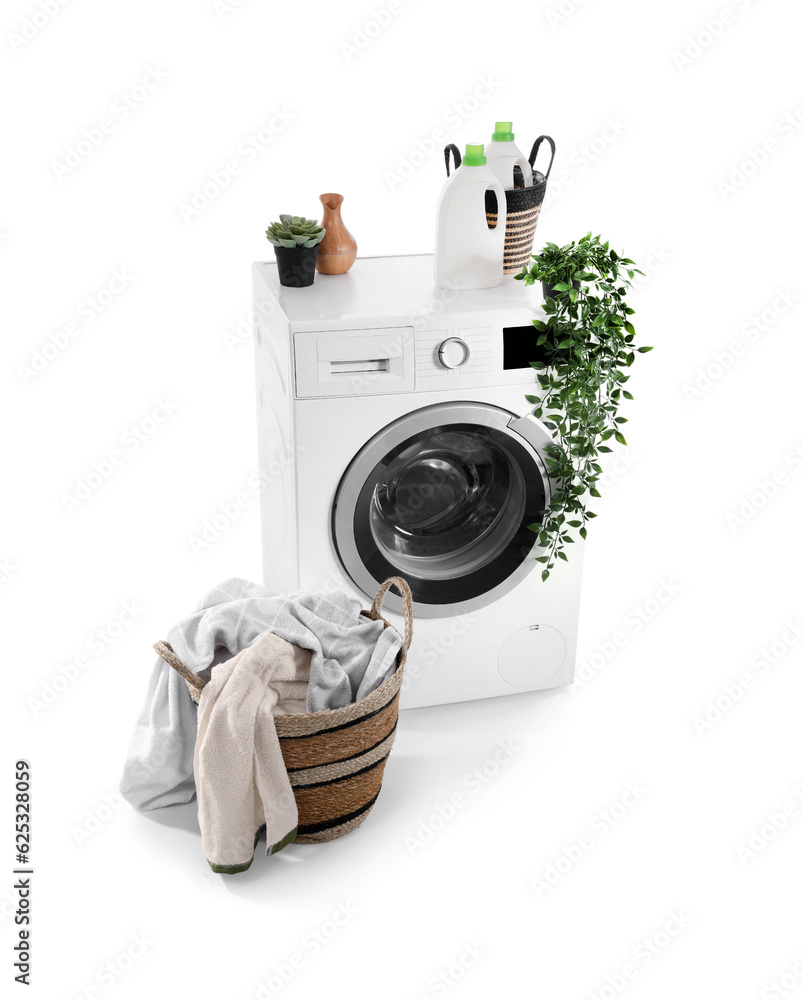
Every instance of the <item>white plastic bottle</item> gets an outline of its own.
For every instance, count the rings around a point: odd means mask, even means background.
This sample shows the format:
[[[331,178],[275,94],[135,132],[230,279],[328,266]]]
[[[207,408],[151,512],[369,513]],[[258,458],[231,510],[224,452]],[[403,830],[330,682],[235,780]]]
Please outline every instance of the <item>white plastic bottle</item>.
[[[527,159],[514,142],[514,134],[512,130],[512,122],[495,122],[495,129],[490,142],[486,149],[487,164],[501,182],[506,190],[514,188],[514,169],[516,165],[521,168],[525,187],[533,186],[533,176],[532,169]]]
[[[487,165],[482,144],[467,144],[461,167],[452,172],[441,191],[437,206],[434,263],[434,279],[437,286],[447,289],[471,289],[493,287],[502,281],[505,231],[504,212],[506,201],[503,187]],[[501,212],[499,222],[493,229],[488,227],[485,205],[485,192],[489,189],[494,190]]]

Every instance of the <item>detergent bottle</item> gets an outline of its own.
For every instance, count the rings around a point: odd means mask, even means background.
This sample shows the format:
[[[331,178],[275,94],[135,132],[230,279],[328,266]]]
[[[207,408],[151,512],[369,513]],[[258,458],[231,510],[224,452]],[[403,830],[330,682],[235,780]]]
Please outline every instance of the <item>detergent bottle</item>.
[[[494,287],[502,281],[505,232],[503,209],[506,203],[503,185],[488,167],[482,143],[468,143],[460,168],[452,172],[441,191],[437,206],[434,263],[434,279],[437,286],[447,289],[470,289]],[[486,190],[493,190],[502,209],[501,218],[494,228],[489,227],[486,214],[485,195]]]
[[[512,130],[512,122],[496,122],[494,132],[486,151],[487,164],[501,182],[506,190],[514,188],[514,168],[517,164],[523,174],[523,187],[530,187],[533,183],[533,176],[532,169],[527,159],[514,142],[514,134]]]

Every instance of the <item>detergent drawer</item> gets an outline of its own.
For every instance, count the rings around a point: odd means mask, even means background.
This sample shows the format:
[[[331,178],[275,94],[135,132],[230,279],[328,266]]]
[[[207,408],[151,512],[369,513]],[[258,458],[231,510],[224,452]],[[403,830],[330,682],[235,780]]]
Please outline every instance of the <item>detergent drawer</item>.
[[[325,332],[303,332],[294,334],[296,390],[298,398],[369,395],[413,391],[415,387],[415,365],[413,327],[392,327],[365,330]]]

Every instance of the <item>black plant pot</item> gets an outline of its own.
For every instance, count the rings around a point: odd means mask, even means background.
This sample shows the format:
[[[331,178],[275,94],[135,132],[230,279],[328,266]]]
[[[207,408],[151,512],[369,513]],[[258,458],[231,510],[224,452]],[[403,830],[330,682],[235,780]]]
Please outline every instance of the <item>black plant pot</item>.
[[[559,282],[549,283],[542,279],[541,283],[543,295],[544,298],[553,298],[560,294],[555,292],[553,285]],[[572,283],[574,289],[578,289],[580,286],[580,281],[575,279]]]
[[[310,286],[314,281],[316,269],[316,264],[319,248],[319,244],[313,247],[289,248],[274,246],[280,284],[289,287],[303,287]]]

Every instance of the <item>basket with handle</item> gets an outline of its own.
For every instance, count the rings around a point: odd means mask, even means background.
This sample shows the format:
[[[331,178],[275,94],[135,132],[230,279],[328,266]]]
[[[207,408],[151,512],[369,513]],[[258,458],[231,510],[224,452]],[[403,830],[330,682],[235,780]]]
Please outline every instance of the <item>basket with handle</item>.
[[[402,597],[404,610],[404,635],[395,670],[379,687],[359,701],[340,708],[308,713],[275,715],[274,722],[298,809],[298,833],[295,843],[320,843],[338,838],[358,827],[370,812],[379,794],[385,765],[393,743],[398,718],[400,690],[406,658],[412,638],[413,603],[409,586],[403,578],[393,576],[381,585],[369,610],[360,613],[371,619],[383,621],[385,627],[394,627],[381,616],[382,602],[393,585]],[[183,678],[194,701],[198,703],[206,682],[179,660],[168,643],[156,642],[153,649]]]
[[[556,149],[554,141],[550,136],[542,135],[535,140],[528,159],[533,169],[533,184],[525,188],[522,184],[523,178],[519,169],[515,167],[515,174],[521,178],[521,185],[505,191],[506,201],[506,223],[503,271],[504,275],[519,273],[530,258],[536,229]],[[498,205],[494,191],[487,191],[485,197],[486,218],[490,227],[494,229],[498,222]],[[552,156],[545,174],[533,168],[540,147],[544,140],[550,145]],[[446,172],[450,174],[450,154],[454,156],[455,167],[461,166],[461,155],[456,145],[450,143],[445,149]]]

